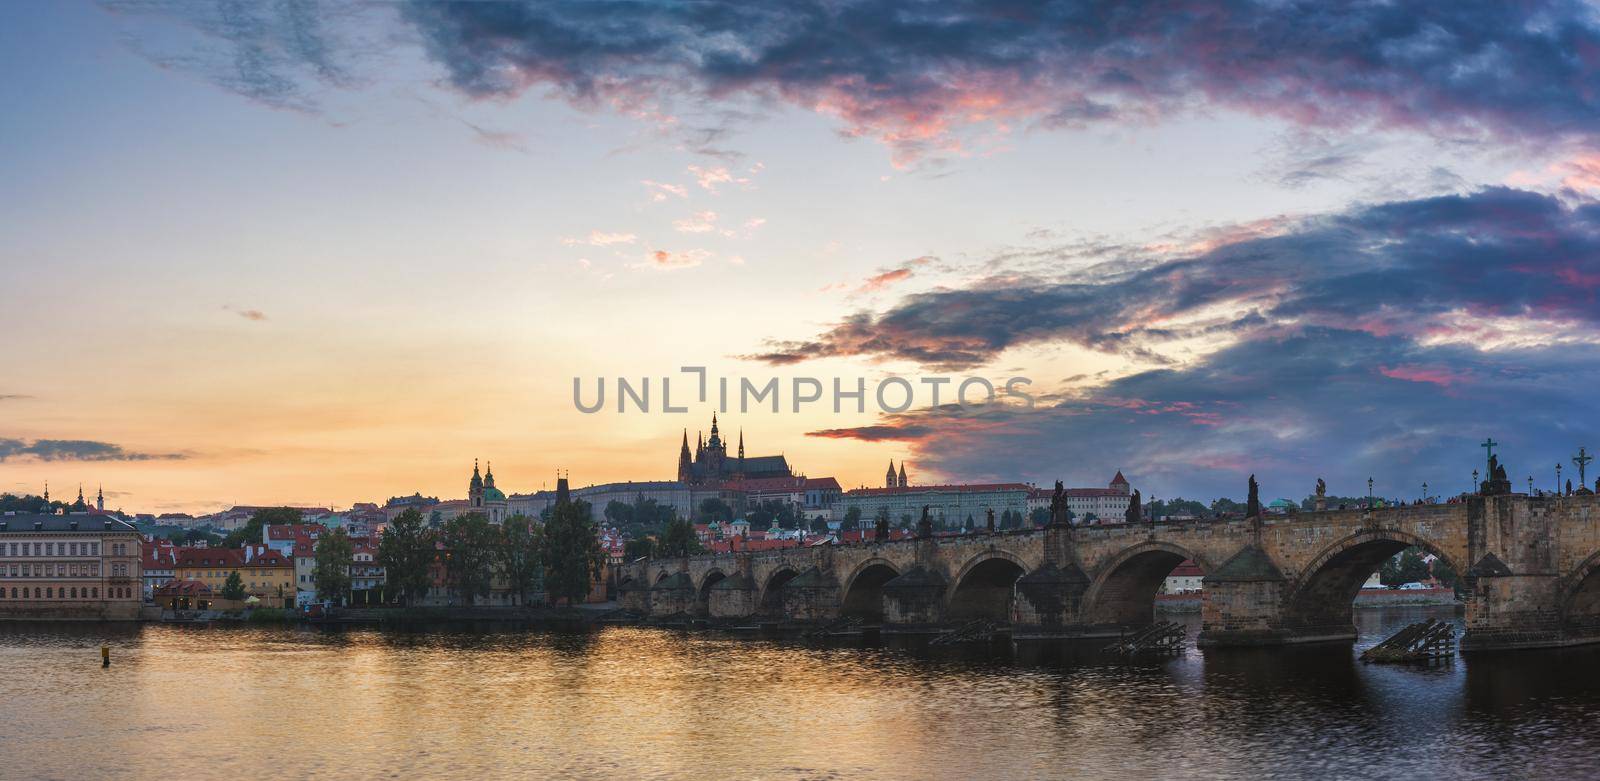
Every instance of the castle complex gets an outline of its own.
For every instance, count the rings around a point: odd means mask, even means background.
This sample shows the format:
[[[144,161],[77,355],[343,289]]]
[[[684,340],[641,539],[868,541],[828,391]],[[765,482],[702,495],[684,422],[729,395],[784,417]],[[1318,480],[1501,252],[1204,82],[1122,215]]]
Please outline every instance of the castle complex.
[[[736,457],[728,457],[726,444],[721,438],[715,413],[713,413],[709,440],[697,439],[697,446],[692,456],[687,440],[687,430],[684,431],[678,462],[677,482],[692,486],[713,485],[732,480],[751,480],[794,477],[784,455],[746,457],[742,431],[740,431]]]

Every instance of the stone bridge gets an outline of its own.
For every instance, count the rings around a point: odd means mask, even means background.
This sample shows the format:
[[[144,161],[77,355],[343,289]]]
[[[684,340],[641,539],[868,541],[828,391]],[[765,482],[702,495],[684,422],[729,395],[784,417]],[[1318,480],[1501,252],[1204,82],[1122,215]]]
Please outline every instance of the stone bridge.
[[[854,616],[887,632],[920,632],[981,617],[1009,624],[1016,638],[1109,636],[1152,621],[1154,597],[1171,569],[1190,558],[1205,572],[1200,644],[1213,646],[1270,644],[1355,638],[1351,605],[1362,584],[1385,559],[1414,544],[1448,561],[1469,584],[1463,651],[1542,647],[1600,641],[1600,551],[1600,496],[1471,496],[1459,503],[1305,512],[1254,519],[1076,527],[1059,525],[1029,530],[641,561],[625,566],[619,584],[624,607],[656,619],[691,617],[730,622],[775,621],[822,622]]]

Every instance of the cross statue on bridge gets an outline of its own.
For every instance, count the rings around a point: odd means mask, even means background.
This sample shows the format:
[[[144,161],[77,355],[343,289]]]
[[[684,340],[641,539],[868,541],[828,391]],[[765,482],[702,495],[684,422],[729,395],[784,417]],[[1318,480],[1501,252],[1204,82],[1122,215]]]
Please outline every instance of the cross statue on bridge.
[[[1485,442],[1480,444],[1480,447],[1484,447],[1486,450],[1486,457],[1493,457],[1493,447],[1499,445],[1500,443],[1493,441],[1492,438],[1486,438]],[[1490,475],[1490,479],[1492,479],[1493,475]]]
[[[1585,475],[1586,469],[1586,465],[1594,460],[1594,457],[1587,454],[1585,447],[1581,447],[1578,455],[1571,460],[1580,469],[1580,487],[1586,485],[1586,479]]]

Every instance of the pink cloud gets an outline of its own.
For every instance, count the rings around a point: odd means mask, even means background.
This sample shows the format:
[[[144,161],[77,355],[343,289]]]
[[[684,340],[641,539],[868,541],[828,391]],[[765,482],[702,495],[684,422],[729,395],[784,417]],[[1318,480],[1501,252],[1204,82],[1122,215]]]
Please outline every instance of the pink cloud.
[[[1455,384],[1469,381],[1470,377],[1464,374],[1457,373],[1443,367],[1408,364],[1391,367],[1380,366],[1378,372],[1386,377],[1405,381],[1432,384],[1447,388]]]

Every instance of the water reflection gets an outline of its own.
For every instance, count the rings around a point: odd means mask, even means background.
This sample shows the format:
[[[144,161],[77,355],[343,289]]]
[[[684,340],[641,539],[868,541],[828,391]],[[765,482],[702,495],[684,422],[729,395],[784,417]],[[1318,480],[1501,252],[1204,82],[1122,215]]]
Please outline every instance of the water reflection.
[[[1468,660],[1430,668],[1363,666],[1349,646],[1189,651],[1177,658],[1117,662],[1099,653],[1099,643],[987,648],[931,648],[921,641],[819,644],[625,628],[576,635],[480,628],[405,632],[0,624],[0,662],[11,719],[0,733],[0,777],[408,777],[732,778],[1307,777],[1405,777],[1588,774],[1593,748],[1585,728],[1600,712],[1591,674],[1600,652],[1585,649]],[[1428,611],[1358,611],[1359,650]],[[113,645],[113,669],[98,668],[99,644]]]

